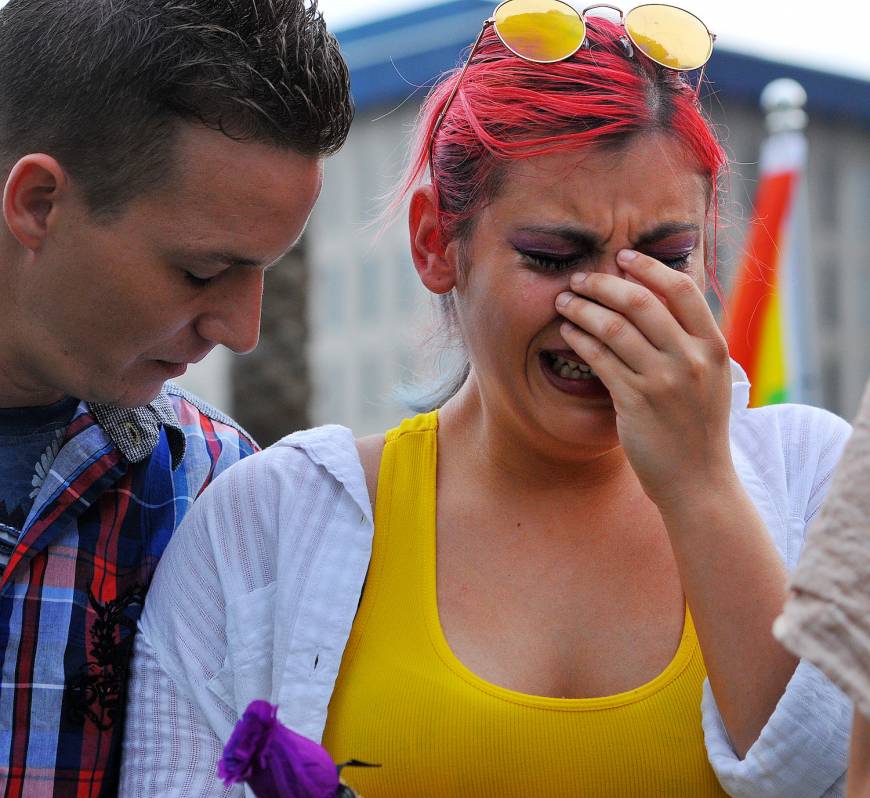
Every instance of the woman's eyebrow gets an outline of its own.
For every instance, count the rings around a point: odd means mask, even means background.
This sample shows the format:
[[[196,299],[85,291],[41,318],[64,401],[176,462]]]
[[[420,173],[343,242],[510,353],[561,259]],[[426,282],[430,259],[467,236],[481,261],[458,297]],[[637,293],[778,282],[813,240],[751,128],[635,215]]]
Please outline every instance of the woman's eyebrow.
[[[592,250],[601,250],[607,241],[593,230],[577,226],[556,224],[554,225],[526,225],[517,229],[516,233],[548,236],[561,239],[570,243],[579,249]],[[701,230],[697,224],[689,222],[664,222],[644,232],[633,242],[633,246],[637,248],[656,243],[671,236],[680,235],[690,235],[700,236]]]
[[[642,246],[656,243],[666,238],[677,235],[693,234],[699,236],[701,231],[697,224],[686,222],[667,222],[656,226],[650,230],[643,233],[634,241],[633,246],[637,248]]]
[[[589,249],[597,249],[604,245],[603,239],[593,231],[585,228],[566,225],[528,225],[516,229],[517,233],[525,234],[542,235],[560,238],[577,246]]]

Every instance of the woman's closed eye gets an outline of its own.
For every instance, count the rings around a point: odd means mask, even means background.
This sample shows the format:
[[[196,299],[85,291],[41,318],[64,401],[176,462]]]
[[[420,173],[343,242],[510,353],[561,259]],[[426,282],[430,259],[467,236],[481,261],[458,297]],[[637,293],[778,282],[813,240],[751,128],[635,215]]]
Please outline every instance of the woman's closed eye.
[[[545,273],[557,273],[576,268],[586,259],[587,255],[583,253],[562,254],[516,249],[528,266],[535,270]],[[672,269],[679,271],[683,271],[689,266],[694,248],[686,251],[676,253],[670,252],[663,253],[649,252],[645,253]]]
[[[679,271],[683,271],[691,265],[694,253],[699,250],[700,234],[692,232],[688,234],[683,233],[660,236],[645,242],[637,242],[637,250],[673,269]]]
[[[679,271],[683,271],[689,266],[694,248],[680,252],[657,252],[651,251],[644,253],[672,269]]]
[[[527,266],[542,273],[556,273],[565,271],[575,268],[587,257],[586,253],[571,252],[567,253],[560,253],[521,249],[518,247],[514,247]]]

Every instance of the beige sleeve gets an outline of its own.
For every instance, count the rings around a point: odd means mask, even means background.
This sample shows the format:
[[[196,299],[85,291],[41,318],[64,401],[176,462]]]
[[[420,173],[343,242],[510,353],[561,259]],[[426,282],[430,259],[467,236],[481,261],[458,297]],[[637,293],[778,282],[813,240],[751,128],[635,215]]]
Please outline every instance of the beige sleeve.
[[[816,665],[851,697],[865,716],[870,716],[870,383],[869,381],[854,426],[854,431],[834,476],[830,491],[812,527],[792,580],[792,593],[781,616],[775,621],[774,634],[787,648]]]

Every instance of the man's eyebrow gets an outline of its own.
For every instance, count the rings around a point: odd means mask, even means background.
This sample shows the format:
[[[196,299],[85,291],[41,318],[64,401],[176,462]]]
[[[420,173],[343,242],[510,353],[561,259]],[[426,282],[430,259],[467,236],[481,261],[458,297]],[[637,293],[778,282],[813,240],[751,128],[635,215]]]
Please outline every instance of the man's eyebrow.
[[[635,248],[655,243],[671,236],[690,233],[700,234],[700,229],[698,225],[690,222],[667,222],[661,224],[642,234],[634,241],[633,245]]]

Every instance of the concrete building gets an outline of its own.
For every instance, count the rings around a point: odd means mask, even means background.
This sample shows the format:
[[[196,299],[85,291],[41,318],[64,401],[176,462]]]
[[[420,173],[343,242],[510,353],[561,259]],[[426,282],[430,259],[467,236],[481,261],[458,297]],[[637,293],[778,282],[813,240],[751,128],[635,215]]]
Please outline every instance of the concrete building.
[[[305,424],[342,423],[363,434],[387,428],[404,414],[393,388],[425,371],[440,347],[431,338],[433,325],[429,299],[419,286],[410,259],[404,218],[382,231],[376,221],[385,197],[396,184],[405,159],[410,130],[422,97],[437,75],[459,64],[491,5],[472,0],[454,1],[366,24],[338,34],[351,69],[358,114],[346,147],[328,163],[324,189],[305,238],[304,257],[295,261],[294,278],[268,290],[271,312],[257,361],[216,354],[188,376],[204,396],[213,396],[243,422],[257,418],[255,432],[264,443]],[[740,255],[746,218],[751,212],[764,119],[757,102],[764,85],[778,77],[792,77],[807,89],[809,156],[807,175],[813,325],[820,353],[820,404],[843,415],[854,414],[870,363],[870,82],[777,63],[717,49],[707,69],[710,92],[706,102],[734,164],[720,228],[720,279],[726,291]],[[289,294],[304,288],[305,302]]]

